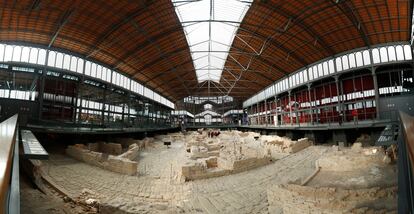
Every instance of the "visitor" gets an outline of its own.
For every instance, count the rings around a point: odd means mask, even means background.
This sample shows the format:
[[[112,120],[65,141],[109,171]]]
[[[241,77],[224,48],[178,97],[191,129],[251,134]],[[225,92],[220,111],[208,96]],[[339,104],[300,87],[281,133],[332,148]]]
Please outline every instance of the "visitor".
[[[354,124],[358,124],[358,113],[357,109],[354,108],[352,111],[353,121],[354,119]]]

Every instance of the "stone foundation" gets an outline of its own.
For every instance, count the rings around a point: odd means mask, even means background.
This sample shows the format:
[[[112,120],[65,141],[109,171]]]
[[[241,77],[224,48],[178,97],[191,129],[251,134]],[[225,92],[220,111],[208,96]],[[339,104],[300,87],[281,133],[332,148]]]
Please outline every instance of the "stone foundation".
[[[131,175],[135,175],[137,172],[137,162],[133,161],[123,157],[110,155],[98,152],[91,151],[87,149],[87,147],[81,144],[77,144],[73,146],[69,146],[66,150],[66,154],[72,157],[77,160],[105,169],[111,171],[123,174]]]
[[[281,153],[290,154],[295,153],[304,149],[312,145],[312,142],[307,139],[309,138],[302,138],[296,141],[293,141],[287,138],[280,137],[276,136],[261,136],[260,140],[264,145],[265,149],[269,151],[272,156],[276,156]]]
[[[302,186],[294,184],[288,184],[284,185],[276,185],[270,188],[267,192],[270,212],[293,213],[366,213],[386,213],[390,211],[396,210],[397,203],[396,199],[397,191],[397,186],[387,187],[376,187],[368,188],[348,189],[328,187],[318,187]]]
[[[382,148],[376,147],[362,148],[360,143],[356,143],[350,148],[342,148],[334,147],[334,150],[337,150],[329,153],[324,156],[317,161],[317,165],[323,169],[327,171],[344,171],[365,170],[370,167],[377,166],[386,166],[387,164],[383,162],[384,152]]]

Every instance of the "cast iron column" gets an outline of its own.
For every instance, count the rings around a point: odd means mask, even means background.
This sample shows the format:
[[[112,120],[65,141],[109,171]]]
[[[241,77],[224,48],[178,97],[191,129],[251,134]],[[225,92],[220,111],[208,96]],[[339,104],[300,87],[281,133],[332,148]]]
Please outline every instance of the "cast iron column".
[[[290,125],[293,125],[292,117],[292,113],[291,100],[291,90],[289,90],[288,93],[288,97],[289,103],[288,101],[289,111]]]
[[[311,92],[310,87],[311,89],[311,83],[309,83],[307,84],[308,92],[308,99],[310,106],[310,116],[311,124],[313,124],[313,112],[312,105],[311,96]]]
[[[376,67],[373,67],[371,68],[373,81],[375,94],[375,99],[376,115],[376,119],[378,120],[380,119],[380,115],[379,100],[379,93],[377,77],[376,72]]]

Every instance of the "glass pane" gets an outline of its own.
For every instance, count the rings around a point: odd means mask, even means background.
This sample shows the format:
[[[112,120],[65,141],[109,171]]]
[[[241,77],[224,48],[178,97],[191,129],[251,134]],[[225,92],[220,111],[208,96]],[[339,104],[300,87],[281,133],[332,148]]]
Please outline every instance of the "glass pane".
[[[86,61],[85,66],[85,75],[86,75],[90,76],[91,74],[91,62],[90,61]]]
[[[79,58],[77,62],[77,68],[76,72],[81,73],[83,73],[83,68],[84,60]]]
[[[13,52],[13,56],[12,61],[15,61],[20,62],[21,57],[21,53],[22,49],[20,46],[15,46]]]
[[[107,79],[106,80],[107,82],[111,82],[111,77],[112,71],[109,69],[107,69]]]
[[[71,58],[70,56],[65,54],[64,56],[63,69],[69,70],[70,68]]]
[[[348,70],[349,69],[348,58],[347,56],[343,56],[342,59],[343,70]]]
[[[102,79],[102,66],[98,65],[97,68],[97,78]]]
[[[3,61],[4,59],[5,45],[1,44],[0,45],[0,61]]]
[[[322,64],[318,64],[318,73],[319,77],[323,77],[324,75],[323,71],[323,67]]]
[[[363,57],[361,52],[357,52],[355,56],[356,58],[356,63],[357,67],[363,66]]]
[[[408,60],[412,60],[412,51],[410,46],[409,45],[405,45],[404,48],[405,59]]]
[[[381,63],[382,62],[388,62],[388,58],[387,49],[384,47],[380,48]]]
[[[308,71],[306,70],[304,70],[303,74],[304,82],[307,82],[308,80]]]
[[[348,55],[349,59],[349,67],[351,68],[355,68],[356,66],[355,55],[354,54],[350,54]]]
[[[380,61],[380,57],[379,50],[376,48],[372,50],[373,58],[373,62],[374,64],[382,62]]]
[[[29,62],[30,54],[30,48],[28,47],[23,47],[22,52],[21,61],[24,62],[28,63]]]
[[[59,68],[63,68],[63,55],[62,53],[58,53],[57,52],[56,57],[55,67]]]
[[[310,68],[308,69],[309,79],[309,80],[313,80],[314,79],[313,74],[313,70],[314,69]]]
[[[71,58],[70,69],[71,71],[76,72],[77,68],[77,58],[73,56]]]
[[[96,77],[96,66],[98,66],[94,63],[92,63],[91,66],[91,75],[92,77]]]
[[[396,49],[397,60],[400,60],[398,61],[404,60],[404,54],[403,47],[401,46],[397,46]]]
[[[318,70],[317,66],[313,66],[313,76],[315,79],[319,78],[318,71]]]
[[[198,82],[209,80],[219,82],[224,65],[230,48],[240,23],[250,6],[251,0],[240,1],[236,0],[216,0],[212,1],[208,0],[189,1],[173,0],[176,12],[183,26],[189,47],[192,54],[193,63],[196,69],[196,74]],[[223,23],[223,21],[231,21],[231,24]]]
[[[45,65],[46,61],[46,57],[47,53],[45,49],[39,49],[38,53],[37,64],[44,65]],[[31,57],[32,57],[32,53],[31,53]],[[33,48],[32,51],[30,51],[33,52]]]
[[[329,73],[328,62],[324,62],[323,65],[323,70],[324,74],[322,75],[326,76],[324,75],[329,75]]]
[[[364,65],[366,66],[371,64],[370,52],[368,50],[364,50],[366,51],[363,51],[363,55]]]
[[[13,46],[7,45],[6,47],[4,61],[10,61],[12,60],[13,50]]]
[[[341,58],[339,57],[335,59],[336,61],[336,65],[338,73],[339,72],[343,70],[342,67],[342,65]]]
[[[396,61],[396,57],[395,48],[393,46],[389,46],[391,47],[388,47],[388,51],[389,61]]]
[[[107,70],[108,69],[104,68],[102,70],[102,79],[105,80],[106,80],[107,76],[106,78]]]
[[[56,56],[56,52],[52,51],[50,51],[49,54],[48,62],[48,66],[54,67],[55,65]]]
[[[329,63],[329,73],[331,74],[335,73],[334,60],[329,60],[328,65]]]

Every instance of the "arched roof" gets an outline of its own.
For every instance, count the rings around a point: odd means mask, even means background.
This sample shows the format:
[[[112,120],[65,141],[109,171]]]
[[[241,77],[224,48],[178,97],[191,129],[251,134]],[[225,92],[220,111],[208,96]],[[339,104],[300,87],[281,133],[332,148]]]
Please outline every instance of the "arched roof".
[[[289,74],[318,61],[352,49],[373,46],[379,44],[404,41],[411,41],[412,7],[413,1],[407,0],[317,0],[313,1],[293,0],[256,0],[251,6],[239,28],[234,41],[221,78],[220,85],[228,87],[249,88],[250,90],[244,91],[230,90],[229,95],[236,97],[248,97],[273,82]]]
[[[119,0],[107,0],[103,1],[89,0],[16,0],[16,1],[0,1],[0,42],[18,42],[44,46],[73,52],[104,64],[129,76],[136,79],[150,88],[173,100],[179,99],[180,94],[189,95],[189,88],[195,86],[197,82],[190,56],[186,39],[179,21],[175,13],[173,5],[170,0],[141,0],[137,1]],[[168,73],[168,75],[159,75],[163,73]]]
[[[86,0],[16,0],[0,2],[0,41],[29,43],[74,52],[107,65],[132,77],[170,99],[177,100],[190,95],[197,96],[222,96],[229,95],[242,100],[254,94],[273,82],[301,68],[320,60],[348,50],[385,43],[404,41],[410,40],[413,1],[405,0],[254,0],[241,23],[231,47],[219,82],[209,81],[198,83],[189,47],[183,29],[171,0],[108,0],[102,1]]]

